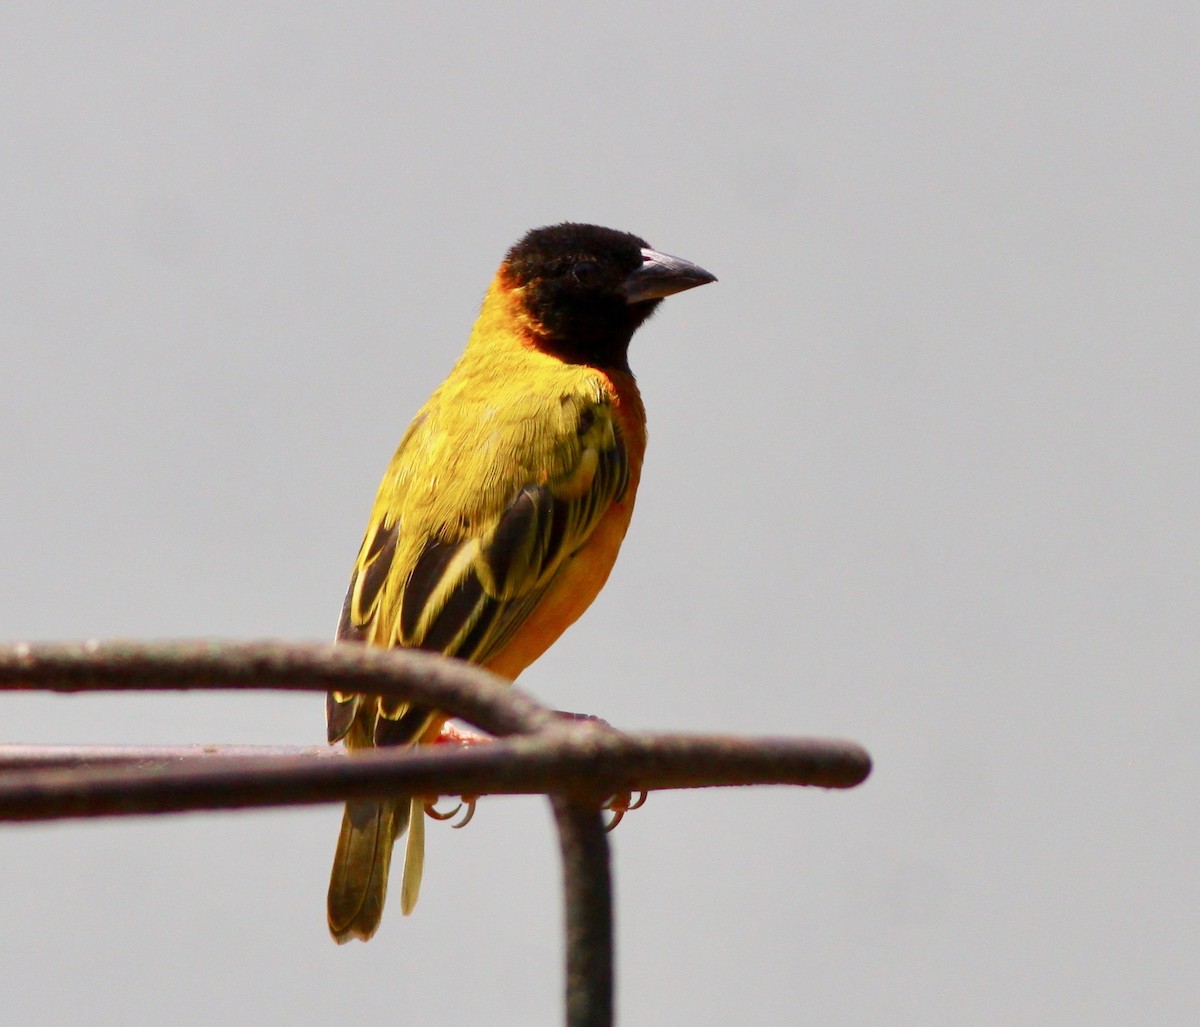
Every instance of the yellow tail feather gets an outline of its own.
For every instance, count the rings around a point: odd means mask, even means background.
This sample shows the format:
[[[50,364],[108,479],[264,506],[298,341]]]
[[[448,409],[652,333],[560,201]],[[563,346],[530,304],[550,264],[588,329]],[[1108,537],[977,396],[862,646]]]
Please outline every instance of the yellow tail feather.
[[[356,937],[365,941],[375,933],[381,920],[386,893],[389,867],[394,841],[408,826],[411,800],[405,799],[396,802],[352,801],[346,805],[336,851],[328,894],[328,921],[330,932],[339,944]],[[423,843],[423,823],[415,830]],[[413,887],[411,903],[415,905],[417,889]],[[419,887],[420,871],[418,865],[415,886]],[[408,893],[406,868],[404,893]]]
[[[409,817],[409,829],[405,852],[405,861],[401,886],[401,903],[402,913],[407,916],[412,912],[417,903],[423,872],[425,848],[424,844],[425,828],[424,801],[420,799],[412,799]]]

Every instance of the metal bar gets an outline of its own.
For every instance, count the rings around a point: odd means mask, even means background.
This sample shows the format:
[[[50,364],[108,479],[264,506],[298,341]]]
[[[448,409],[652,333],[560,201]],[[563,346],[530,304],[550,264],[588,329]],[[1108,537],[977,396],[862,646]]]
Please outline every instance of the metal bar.
[[[560,794],[550,798],[559,832],[564,875],[566,952],[566,1027],[611,1027],[614,1012],[613,907],[608,847],[601,811],[594,803],[578,802]]]
[[[845,788],[861,782],[869,771],[869,756],[853,743],[807,739],[742,739],[704,736],[626,735],[589,728],[559,728],[537,735],[468,746],[429,746],[338,755],[342,750],[266,747],[258,754],[250,747],[99,747],[90,760],[88,747],[0,746],[0,820],[36,820],[324,803],[405,793],[437,795],[565,794],[597,801],[617,792],[734,785],[810,785]]]
[[[505,680],[473,664],[424,651],[345,644],[262,642],[165,642],[91,641],[82,643],[19,643],[0,646],[0,690],[34,690],[66,692],[219,689],[261,689],[382,694],[412,700],[449,712],[498,737],[546,729],[560,719]]]
[[[613,1013],[613,934],[609,853],[598,802],[607,794],[653,788],[773,783],[852,787],[870,774],[869,755],[853,743],[803,739],[746,739],[623,735],[592,725],[564,726],[562,719],[481,667],[415,650],[268,642],[102,642],[0,645],[0,690],[103,691],[206,689],[278,689],[391,695],[445,711],[499,738],[524,736],[489,744],[368,752],[344,758],[271,746],[266,753],[244,747],[66,747],[0,747],[0,819],[25,820],[311,803],[393,794],[486,794],[540,792],[551,796],[563,859],[566,927],[566,1003],[568,1027],[610,1027]]]

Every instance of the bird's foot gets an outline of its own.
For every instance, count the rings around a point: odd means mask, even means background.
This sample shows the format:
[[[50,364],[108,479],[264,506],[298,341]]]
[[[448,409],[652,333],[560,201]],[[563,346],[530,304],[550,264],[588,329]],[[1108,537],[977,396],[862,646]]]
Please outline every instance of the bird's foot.
[[[425,814],[438,821],[445,821],[450,820],[454,817],[466,806],[468,811],[459,821],[451,825],[454,829],[460,829],[466,826],[474,816],[477,802],[477,796],[461,797],[457,805],[446,813],[436,809],[437,798],[424,803]]]
[[[606,832],[610,832],[616,828],[627,812],[641,808],[646,803],[647,793],[644,789],[637,793],[638,798],[634,801],[631,792],[627,791],[613,795],[602,807],[613,815],[605,827]]]
[[[457,721],[446,721],[437,737],[433,740],[433,744],[440,745],[450,744],[464,746],[479,744],[494,741],[494,737]]]

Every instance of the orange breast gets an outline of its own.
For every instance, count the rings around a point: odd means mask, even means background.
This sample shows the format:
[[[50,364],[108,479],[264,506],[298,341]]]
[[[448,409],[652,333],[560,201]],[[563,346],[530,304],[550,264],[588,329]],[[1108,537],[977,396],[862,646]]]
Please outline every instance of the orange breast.
[[[632,374],[610,371],[604,377],[614,401],[618,423],[627,448],[629,484],[621,500],[612,504],[585,543],[560,570],[544,596],[508,644],[484,665],[489,669],[511,680],[542,655],[548,648],[591,604],[607,581],[630,523],[642,466],[646,441],[644,410]]]

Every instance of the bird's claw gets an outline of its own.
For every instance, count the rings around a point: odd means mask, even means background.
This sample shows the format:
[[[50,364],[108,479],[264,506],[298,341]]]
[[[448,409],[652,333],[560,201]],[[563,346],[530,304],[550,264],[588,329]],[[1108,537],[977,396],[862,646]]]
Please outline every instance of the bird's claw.
[[[612,813],[612,817],[605,827],[605,832],[610,832],[616,828],[627,812],[641,808],[646,803],[647,795],[646,790],[640,790],[636,801],[632,801],[632,793],[627,791],[614,795],[604,804],[602,808]]]
[[[475,813],[477,802],[477,797],[473,796],[467,796],[460,802],[459,809],[464,803],[467,807],[467,813],[456,823],[452,824],[453,829],[460,829],[465,827],[469,824]]]
[[[451,825],[454,829],[460,829],[466,826],[474,816],[478,797],[472,796],[462,797],[454,808],[446,812],[438,811],[436,807],[437,799],[426,801],[424,805],[425,814],[438,821],[447,821],[453,818],[466,806],[468,811],[458,822]]]
[[[437,810],[436,805],[438,798],[424,803],[424,810],[426,815],[438,821],[446,821],[452,819],[461,809],[463,804],[461,800],[454,808],[447,812],[441,812]]]

